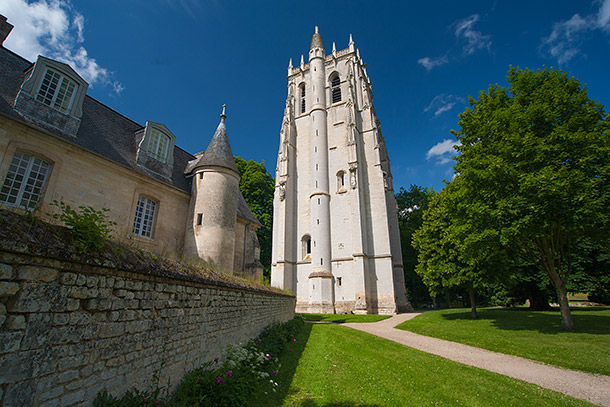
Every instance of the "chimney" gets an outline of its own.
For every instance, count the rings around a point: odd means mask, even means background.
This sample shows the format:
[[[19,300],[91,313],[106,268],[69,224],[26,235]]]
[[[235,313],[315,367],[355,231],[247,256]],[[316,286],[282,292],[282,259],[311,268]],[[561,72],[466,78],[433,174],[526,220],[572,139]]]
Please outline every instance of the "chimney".
[[[7,37],[13,28],[13,27],[14,26],[7,22],[7,18],[5,16],[1,15],[0,16],[0,45],[2,45],[4,41]]]

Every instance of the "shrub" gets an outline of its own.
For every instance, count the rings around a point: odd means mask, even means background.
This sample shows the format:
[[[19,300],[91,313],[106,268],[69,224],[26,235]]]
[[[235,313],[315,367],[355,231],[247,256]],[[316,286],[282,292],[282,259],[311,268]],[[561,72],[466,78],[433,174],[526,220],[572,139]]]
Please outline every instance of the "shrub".
[[[61,212],[50,215],[55,219],[61,221],[70,228],[70,233],[73,238],[73,243],[79,253],[84,253],[93,250],[99,250],[104,244],[112,230],[112,227],[117,225],[117,223],[108,219],[107,213],[109,209],[96,210],[90,206],[79,206],[78,212],[65,203],[54,200],[50,206],[56,206]]]

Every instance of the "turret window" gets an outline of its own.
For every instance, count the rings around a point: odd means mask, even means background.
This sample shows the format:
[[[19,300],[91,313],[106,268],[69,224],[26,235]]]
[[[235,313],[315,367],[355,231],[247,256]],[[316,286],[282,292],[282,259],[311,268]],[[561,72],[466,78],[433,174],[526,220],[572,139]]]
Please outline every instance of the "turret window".
[[[302,114],[306,112],[306,99],[305,101],[306,95],[305,84],[301,84],[300,87],[300,113]]]
[[[154,201],[148,198],[140,196],[137,204],[133,227],[133,234],[137,236],[148,238],[152,238],[155,216],[158,204]]]
[[[46,105],[54,108],[63,113],[68,113],[71,107],[78,85],[67,77],[51,69],[47,69],[39,90],[36,99]]]
[[[337,176],[337,192],[339,193],[346,192],[345,185],[346,179],[345,181],[346,175],[346,173],[342,170],[337,173],[336,178]]]
[[[311,254],[311,238],[309,235],[305,235],[302,240],[302,258],[304,259]]]
[[[340,84],[340,79],[338,74],[335,74],[331,79],[331,87],[332,99],[332,103],[336,103],[342,101]]]

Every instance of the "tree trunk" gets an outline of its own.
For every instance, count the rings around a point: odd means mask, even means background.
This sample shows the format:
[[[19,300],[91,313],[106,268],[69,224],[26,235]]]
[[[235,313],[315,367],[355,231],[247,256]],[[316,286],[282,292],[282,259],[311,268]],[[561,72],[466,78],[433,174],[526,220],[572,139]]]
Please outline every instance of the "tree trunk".
[[[450,293],[448,289],[445,293],[446,300],[447,304],[447,308],[450,309],[451,307],[451,302]]]
[[[574,331],[574,324],[572,319],[571,312],[569,307],[569,303],[565,286],[561,284],[561,286],[556,287],[557,297],[560,307],[561,316],[562,322],[562,328],[566,331]]]
[[[536,283],[530,283],[528,290],[528,298],[530,302],[529,309],[534,310],[541,311],[550,310],[552,309],[549,303],[547,295],[539,289]]]
[[[471,318],[473,319],[477,319],[478,317],[476,309],[476,299],[474,287],[473,288],[472,283],[469,288],[469,293],[471,308]]]

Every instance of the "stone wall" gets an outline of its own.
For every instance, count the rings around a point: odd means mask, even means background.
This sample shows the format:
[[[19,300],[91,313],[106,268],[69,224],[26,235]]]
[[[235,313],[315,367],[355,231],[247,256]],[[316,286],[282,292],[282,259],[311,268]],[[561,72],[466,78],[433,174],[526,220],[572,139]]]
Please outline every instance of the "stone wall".
[[[222,354],[226,346],[255,337],[267,325],[292,319],[296,302],[293,296],[221,282],[207,282],[202,278],[163,275],[157,272],[148,274],[95,265],[57,260],[42,256],[21,253],[0,250],[0,406],[59,406],[90,405],[98,392],[106,388],[113,396],[135,387],[143,390],[152,384],[153,376],[158,375],[161,384],[175,386],[186,372]]]

